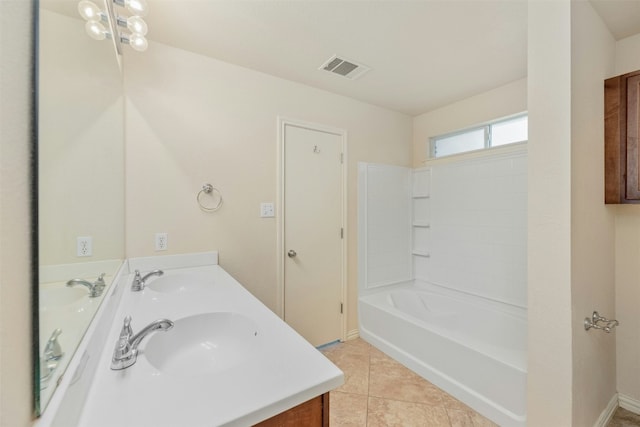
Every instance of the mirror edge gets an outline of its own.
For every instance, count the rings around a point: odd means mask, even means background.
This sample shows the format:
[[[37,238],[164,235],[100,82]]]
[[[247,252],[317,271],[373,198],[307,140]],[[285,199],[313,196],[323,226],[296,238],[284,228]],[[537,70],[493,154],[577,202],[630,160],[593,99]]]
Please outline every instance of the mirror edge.
[[[33,36],[32,45],[32,61],[31,78],[32,82],[31,123],[32,128],[30,162],[31,195],[30,202],[30,224],[31,230],[30,239],[32,268],[31,269],[31,286],[32,340],[31,348],[32,364],[32,383],[33,389],[32,398],[33,418],[41,416],[40,397],[40,380],[39,329],[39,272],[38,197],[38,148],[39,134],[38,121],[39,99],[39,44],[40,0],[31,0],[32,14],[32,32]]]

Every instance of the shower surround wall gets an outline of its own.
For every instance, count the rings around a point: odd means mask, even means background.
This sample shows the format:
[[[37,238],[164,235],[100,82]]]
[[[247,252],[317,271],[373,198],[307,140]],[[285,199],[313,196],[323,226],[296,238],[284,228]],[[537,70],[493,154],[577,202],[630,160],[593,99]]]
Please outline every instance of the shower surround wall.
[[[527,165],[526,146],[520,145],[457,160],[447,159],[432,161],[428,167],[412,170],[405,167],[360,163],[360,243],[365,245],[360,251],[360,291],[414,279],[418,279],[461,292],[526,309],[527,227]]]
[[[518,154],[498,155],[433,166],[430,204],[431,212],[428,246],[431,256],[425,269],[415,272],[415,277],[438,285],[523,308],[527,306],[526,272],[527,260],[527,165],[526,152],[523,148]],[[414,209],[421,200],[414,198]]]
[[[359,170],[359,317],[361,335],[417,372],[501,425],[523,426],[526,422],[527,248],[527,147],[522,144],[477,154],[433,161],[426,167],[414,170],[395,166],[360,163]],[[484,324],[483,334],[476,328]]]

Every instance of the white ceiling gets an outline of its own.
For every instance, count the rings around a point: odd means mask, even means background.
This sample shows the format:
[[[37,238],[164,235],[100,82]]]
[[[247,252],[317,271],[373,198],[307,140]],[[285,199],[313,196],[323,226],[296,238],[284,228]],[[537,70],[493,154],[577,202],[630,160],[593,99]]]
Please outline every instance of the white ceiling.
[[[150,39],[239,65],[412,115],[418,114],[516,80],[526,76],[527,44],[527,5],[525,1],[366,1],[236,1],[148,0],[150,8],[148,19]],[[360,79],[353,81],[317,69],[335,53],[373,68]]]
[[[525,77],[527,70],[527,2],[522,0],[281,0],[149,0],[149,39],[217,59],[412,115],[416,115]],[[640,0],[590,0],[617,39],[640,32]],[[318,69],[334,53],[373,68],[360,79],[349,80]],[[42,0],[57,3],[59,11],[63,11],[68,0]],[[75,13],[75,2],[67,10]]]

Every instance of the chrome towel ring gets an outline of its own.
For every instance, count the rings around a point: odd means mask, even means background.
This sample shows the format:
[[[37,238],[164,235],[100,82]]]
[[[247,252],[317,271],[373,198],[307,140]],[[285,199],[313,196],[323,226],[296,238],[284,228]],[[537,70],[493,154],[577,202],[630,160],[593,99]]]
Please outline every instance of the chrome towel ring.
[[[203,211],[209,212],[213,212],[218,210],[222,206],[223,200],[222,196],[219,190],[208,183],[205,183],[202,188],[197,194],[196,199],[198,204]],[[216,197],[218,200],[215,206],[205,206],[201,199],[204,193],[211,196],[215,201]]]

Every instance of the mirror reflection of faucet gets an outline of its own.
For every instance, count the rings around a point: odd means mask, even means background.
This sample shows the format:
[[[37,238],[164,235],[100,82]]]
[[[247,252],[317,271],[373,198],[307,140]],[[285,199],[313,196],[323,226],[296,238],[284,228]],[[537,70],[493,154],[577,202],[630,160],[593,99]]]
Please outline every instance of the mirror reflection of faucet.
[[[41,388],[45,388],[49,379],[50,379],[64,353],[61,348],[58,338],[63,331],[59,328],[58,328],[53,331],[44,348],[43,355],[40,360],[40,374]]]
[[[157,331],[167,331],[174,327],[173,322],[167,319],[158,319],[145,326],[141,331],[134,335],[131,325],[131,315],[124,318],[124,323],[113,353],[111,365],[111,370],[121,370],[131,366],[137,361],[138,347],[141,341],[148,335]]]
[[[144,276],[141,276],[140,270],[135,270],[135,274],[134,279],[131,286],[131,291],[137,292],[143,290],[145,287],[147,279],[153,276],[161,276],[165,273],[161,270],[154,270],[150,272]]]
[[[81,285],[87,287],[89,291],[89,297],[94,298],[100,296],[103,292],[106,285],[104,279],[105,273],[102,273],[94,282],[90,282],[86,280],[77,278],[69,280],[66,285],[67,286],[72,287],[70,286]]]

